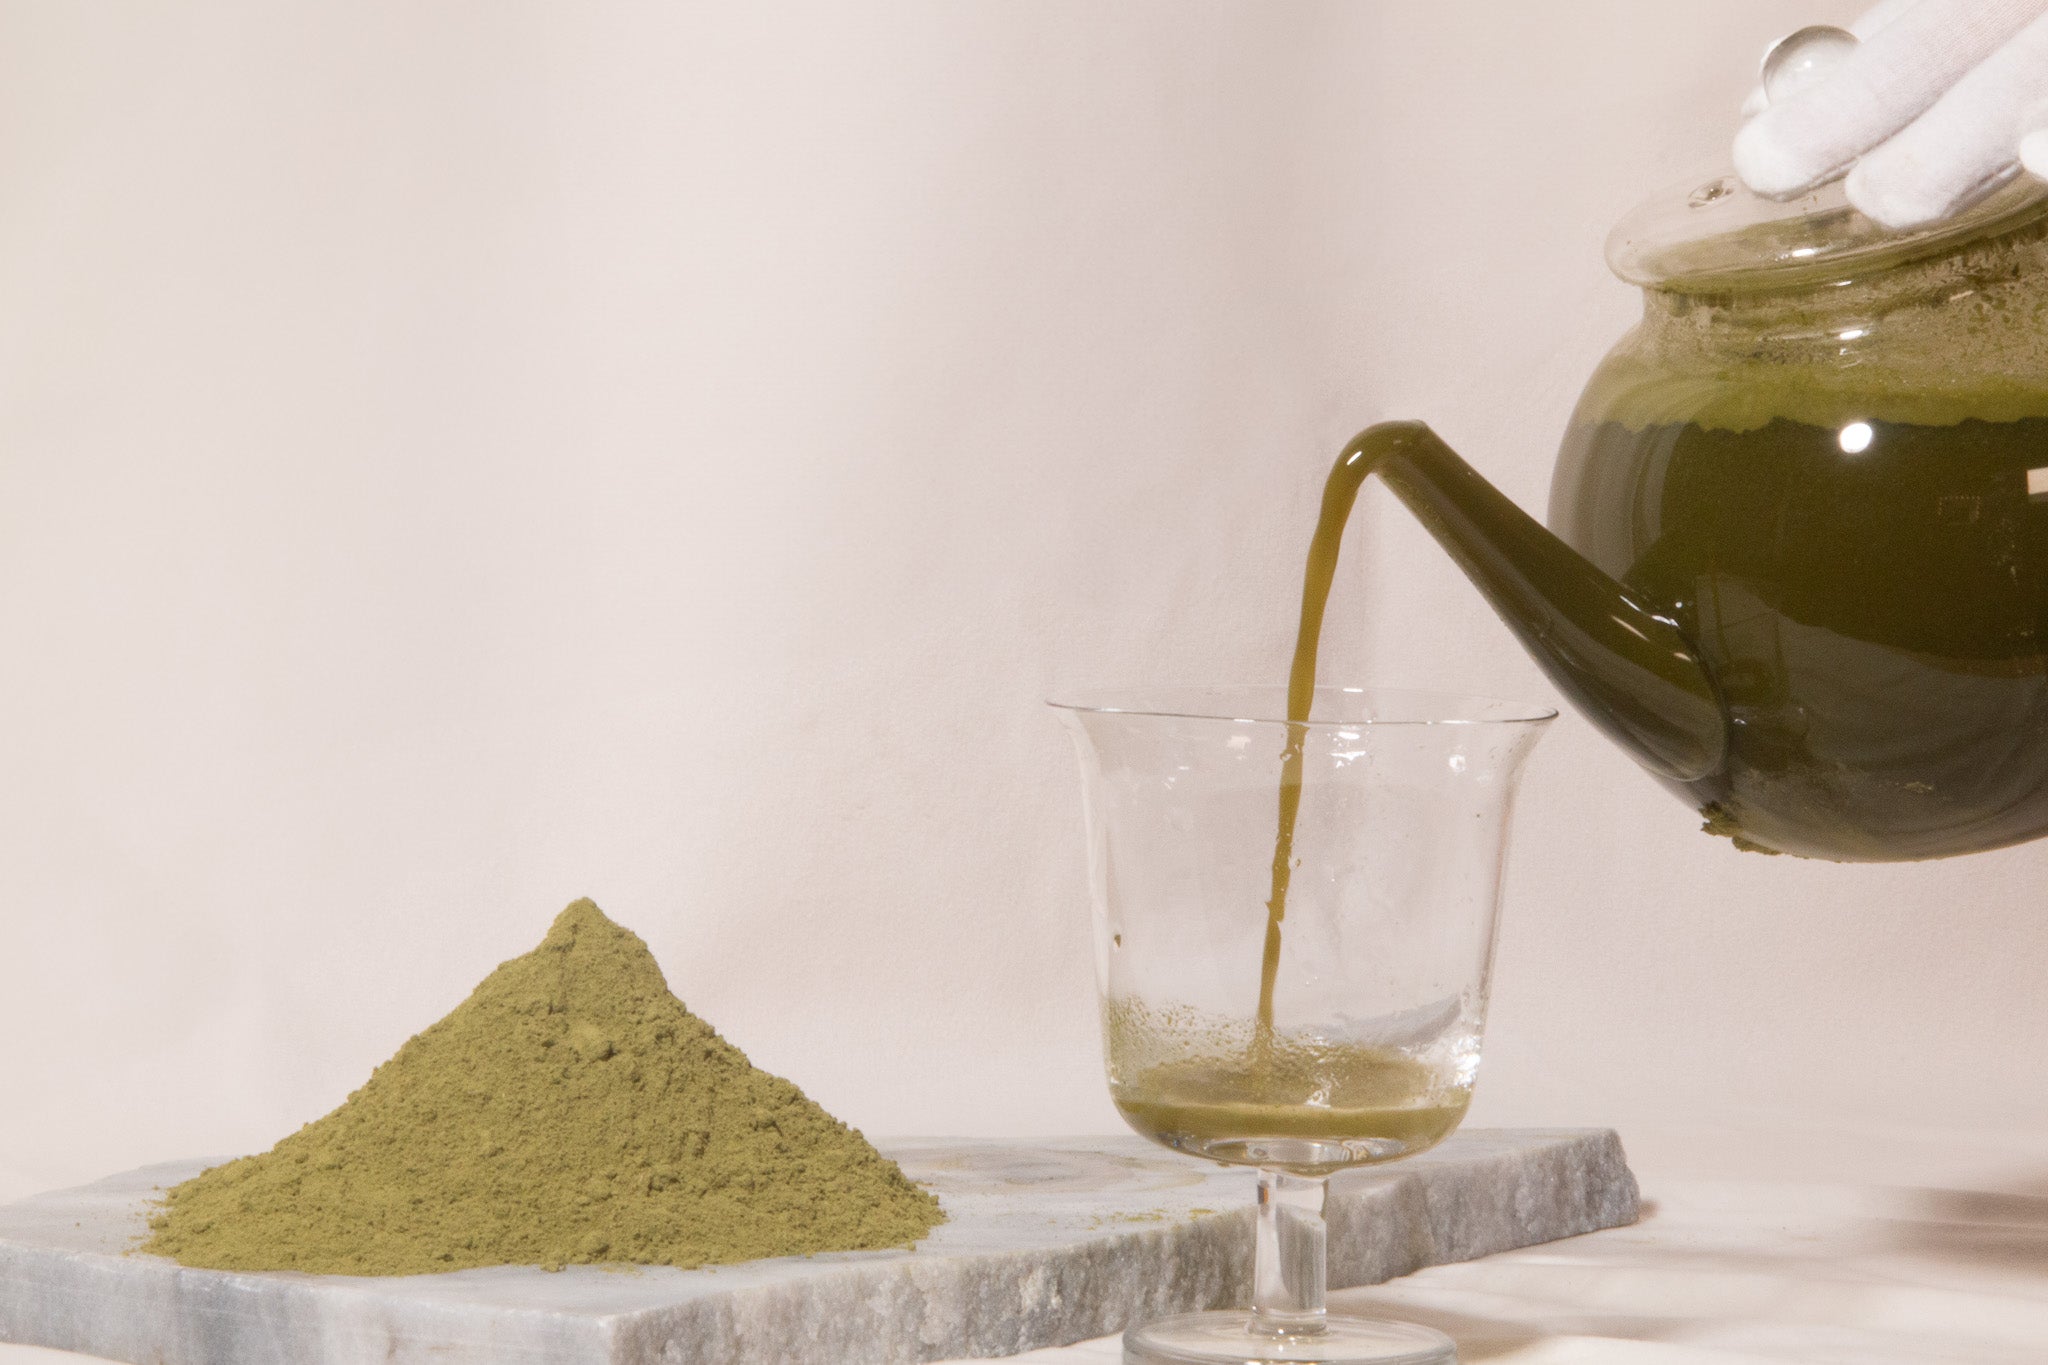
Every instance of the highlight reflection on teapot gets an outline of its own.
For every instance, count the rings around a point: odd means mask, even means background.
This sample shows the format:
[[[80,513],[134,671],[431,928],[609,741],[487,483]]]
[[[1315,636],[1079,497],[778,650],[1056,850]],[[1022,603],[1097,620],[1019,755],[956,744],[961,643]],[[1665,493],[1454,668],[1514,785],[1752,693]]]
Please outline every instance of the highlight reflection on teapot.
[[[2048,186],[2015,183],[1959,218],[1907,234],[1887,232],[1848,208],[1835,187],[1788,206],[1753,198],[1730,177],[1637,209],[1609,239],[1610,265],[1645,291],[1644,317],[1594,372],[1570,423],[1552,480],[1548,530],[1507,501],[1420,423],[1389,423],[1363,433],[1346,453],[1360,471],[1378,473],[1448,550],[1576,707],[1739,847],[1845,861],[1924,859],[2000,847],[2048,832]]]

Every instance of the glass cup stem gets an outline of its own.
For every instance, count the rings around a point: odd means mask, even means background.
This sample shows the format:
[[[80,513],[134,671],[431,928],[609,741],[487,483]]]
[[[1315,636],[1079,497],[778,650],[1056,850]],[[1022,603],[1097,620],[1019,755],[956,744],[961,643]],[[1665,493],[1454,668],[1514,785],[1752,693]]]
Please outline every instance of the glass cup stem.
[[[1260,1169],[1258,1186],[1253,1297],[1250,1330],[1258,1335],[1296,1337],[1322,1334],[1326,1326],[1327,1235],[1324,1214],[1328,1180]]]

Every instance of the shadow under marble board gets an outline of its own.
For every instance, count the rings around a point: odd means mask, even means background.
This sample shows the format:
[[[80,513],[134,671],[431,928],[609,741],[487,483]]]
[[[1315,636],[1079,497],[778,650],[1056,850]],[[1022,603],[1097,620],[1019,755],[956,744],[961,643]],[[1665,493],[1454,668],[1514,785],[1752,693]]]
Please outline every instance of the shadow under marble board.
[[[505,1267],[390,1279],[214,1272],[129,1254],[155,1193],[212,1163],[170,1163],[0,1208],[0,1341],[64,1348],[143,1365],[847,1365],[995,1356],[1100,1336],[1164,1313],[1245,1302],[1250,1282],[1253,1175],[1170,1154],[1133,1137],[1007,1142],[913,1138],[880,1145],[940,1198],[950,1218],[916,1249],[792,1258],[697,1270]],[[1638,1192],[1615,1134],[1605,1130],[1472,1130],[1399,1165],[1335,1177],[1328,1212],[1331,1286],[1371,1284],[1415,1270],[1635,1221]]]

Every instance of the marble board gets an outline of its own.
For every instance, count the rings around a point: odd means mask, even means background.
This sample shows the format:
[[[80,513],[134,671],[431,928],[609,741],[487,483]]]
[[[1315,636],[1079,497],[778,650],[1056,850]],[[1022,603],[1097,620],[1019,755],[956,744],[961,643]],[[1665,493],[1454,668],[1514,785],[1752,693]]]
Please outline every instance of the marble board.
[[[914,1250],[827,1255],[696,1270],[508,1267],[389,1279],[214,1272],[129,1254],[155,1193],[212,1163],[169,1163],[0,1208],[0,1341],[72,1349],[139,1365],[834,1365],[997,1356],[1104,1335],[1158,1314],[1246,1301],[1251,1257],[1252,1174],[1173,1155],[1134,1137],[1011,1142],[914,1138],[880,1145],[940,1198],[951,1219]],[[1333,1179],[1329,1213],[1331,1286],[1377,1283],[1417,1269],[1635,1221],[1638,1192],[1616,1135],[1606,1130],[1467,1130],[1413,1160]]]

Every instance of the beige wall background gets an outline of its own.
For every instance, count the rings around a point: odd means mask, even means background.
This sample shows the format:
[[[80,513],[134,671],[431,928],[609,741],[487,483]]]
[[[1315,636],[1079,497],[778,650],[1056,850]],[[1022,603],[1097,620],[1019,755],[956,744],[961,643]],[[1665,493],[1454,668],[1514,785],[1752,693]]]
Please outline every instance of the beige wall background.
[[[1097,680],[1279,677],[1320,472],[1345,435],[1376,418],[1423,415],[1528,508],[1542,509],[1554,444],[1580,382],[1636,308],[1599,256],[1606,229],[1637,197],[1718,156],[1765,40],[1857,8],[1836,3],[1248,4],[1067,1],[712,4],[0,4],[0,1156],[0,1197],[178,1156],[257,1149],[324,1111],[582,893],[648,938],[682,998],[766,1065],[870,1133],[1033,1133],[1111,1130],[1094,1031],[1077,783],[1045,695]],[[1738,855],[1569,715],[1535,757],[1516,839],[1480,1122],[1732,1127],[2048,1125],[2032,1062],[2048,1045],[2048,844],[1927,866],[1835,867]],[[1548,685],[1406,514],[1372,493],[1341,584],[1326,672],[1340,679],[1548,697]]]

